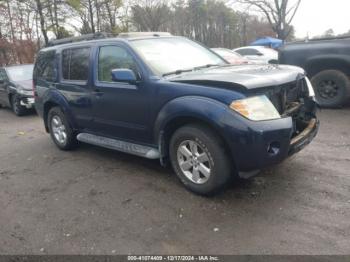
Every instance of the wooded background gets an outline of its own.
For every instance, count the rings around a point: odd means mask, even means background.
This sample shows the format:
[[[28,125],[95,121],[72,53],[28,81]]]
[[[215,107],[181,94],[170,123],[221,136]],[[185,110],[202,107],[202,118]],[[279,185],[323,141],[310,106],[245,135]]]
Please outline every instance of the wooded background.
[[[0,65],[5,65],[23,63],[33,63],[37,50],[45,46],[50,39],[57,39],[75,35],[99,32],[107,32],[117,34],[121,32],[136,31],[166,31],[176,35],[182,35],[199,41],[210,47],[221,47],[232,48],[245,45],[262,36],[271,36],[289,40],[294,39],[294,31],[291,25],[294,16],[298,9],[301,0],[176,0],[172,1],[156,0],[0,0]],[[244,8],[239,11],[232,8],[238,1]]]

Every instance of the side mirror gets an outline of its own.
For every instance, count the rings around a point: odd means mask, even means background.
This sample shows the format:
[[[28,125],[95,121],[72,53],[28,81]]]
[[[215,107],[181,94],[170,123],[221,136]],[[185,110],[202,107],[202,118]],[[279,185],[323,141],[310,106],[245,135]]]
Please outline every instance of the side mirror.
[[[259,52],[255,55],[259,56],[263,56],[264,55],[260,52]]]
[[[111,72],[112,77],[112,81],[117,82],[124,82],[132,84],[134,84],[137,82],[137,78],[135,74],[132,70],[128,69],[113,69]]]

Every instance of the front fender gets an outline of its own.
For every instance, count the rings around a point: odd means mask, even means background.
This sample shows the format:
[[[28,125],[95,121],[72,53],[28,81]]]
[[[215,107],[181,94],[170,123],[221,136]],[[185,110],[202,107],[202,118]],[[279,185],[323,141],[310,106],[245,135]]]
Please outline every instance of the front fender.
[[[196,96],[185,96],[187,97],[182,97],[172,100],[163,106],[158,115],[155,122],[154,133],[154,140],[159,141],[160,136],[162,132],[166,127],[169,123],[176,119],[181,118],[194,118],[200,120],[209,124],[216,129],[219,130],[223,127],[223,122],[224,114],[227,109],[227,105],[216,100],[204,97]]]

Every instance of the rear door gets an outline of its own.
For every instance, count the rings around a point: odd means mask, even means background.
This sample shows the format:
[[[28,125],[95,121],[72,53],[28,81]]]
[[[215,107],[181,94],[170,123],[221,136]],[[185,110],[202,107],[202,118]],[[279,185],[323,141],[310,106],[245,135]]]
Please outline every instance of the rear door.
[[[61,50],[60,69],[61,73],[59,83],[55,87],[64,97],[69,106],[70,113],[74,119],[79,129],[84,130],[84,129],[88,130],[91,126],[92,117],[91,106],[92,106],[91,99],[91,83],[90,64],[92,47],[88,46],[81,46],[77,47],[69,48]]]

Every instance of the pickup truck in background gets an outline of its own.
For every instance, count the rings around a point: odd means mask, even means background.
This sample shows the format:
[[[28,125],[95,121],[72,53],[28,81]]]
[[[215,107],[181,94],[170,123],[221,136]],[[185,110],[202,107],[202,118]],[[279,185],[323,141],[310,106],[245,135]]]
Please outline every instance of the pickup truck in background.
[[[305,42],[298,42],[287,44],[279,50],[279,64],[285,64],[294,65],[304,68],[314,87],[318,104],[322,107],[334,108],[341,107],[349,101],[350,93],[350,37],[346,38],[333,38],[312,40]]]

